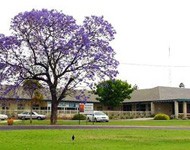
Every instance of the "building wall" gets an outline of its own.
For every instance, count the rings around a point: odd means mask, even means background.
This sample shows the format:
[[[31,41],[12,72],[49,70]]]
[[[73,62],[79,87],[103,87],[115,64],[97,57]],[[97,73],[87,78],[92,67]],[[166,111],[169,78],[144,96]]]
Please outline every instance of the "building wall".
[[[122,110],[122,106],[115,107],[113,108],[114,107],[104,106],[99,103],[94,103],[94,110],[99,110],[100,111],[104,110],[105,111],[110,111],[108,110],[113,111],[118,111]]]
[[[4,113],[5,112],[7,111],[12,112],[20,112],[28,110],[30,110],[30,101],[22,100],[17,101],[15,100],[2,100],[4,101],[0,101],[0,112]],[[155,110],[154,109],[154,114],[160,113],[164,113],[172,116],[174,107],[172,102],[170,103],[162,102],[164,103],[159,102],[155,102],[154,104]],[[126,104],[131,106],[131,110],[124,110],[125,111],[150,111],[150,108],[149,103],[132,103],[130,104]],[[106,107],[108,106],[103,106],[99,103],[94,103],[94,110],[111,111],[119,111],[123,110],[123,107],[124,106],[120,106],[116,108]],[[35,107],[34,110],[47,110],[48,105],[46,101],[44,101]],[[74,110],[77,110],[77,106],[79,105],[75,105],[76,109]],[[7,108],[3,107],[6,106]]]
[[[1,100],[0,103],[0,111],[8,111],[6,110],[11,111],[17,111],[30,110],[31,106],[31,102],[30,101],[22,100]],[[40,110],[41,107],[47,107],[47,103],[45,102],[40,102],[38,105]]]
[[[172,115],[173,113],[173,103],[169,103],[168,101],[168,103],[164,102],[163,103],[161,102],[159,103],[154,103],[155,109],[155,114],[162,113],[164,113],[168,115]]]

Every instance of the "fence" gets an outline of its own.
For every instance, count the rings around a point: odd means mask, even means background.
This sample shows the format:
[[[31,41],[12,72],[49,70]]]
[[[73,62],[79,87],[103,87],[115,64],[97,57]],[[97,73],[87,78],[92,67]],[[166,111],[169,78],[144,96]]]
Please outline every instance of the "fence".
[[[144,118],[151,117],[151,112],[149,111],[104,111],[109,117],[111,119],[127,119],[140,118]]]
[[[151,116],[151,112],[149,111],[104,111],[110,118],[111,119],[128,119],[139,118],[143,118],[150,117]],[[67,119],[72,118],[73,115],[78,113],[78,110],[58,110],[58,114],[57,112],[58,118],[63,118]],[[4,111],[6,110],[1,110],[0,113],[4,114],[8,114],[6,115],[13,117],[17,117],[17,113],[18,114],[23,112],[23,110],[9,110]],[[36,112],[40,114],[44,114],[45,115],[49,118],[51,113],[51,111],[49,110],[33,110]],[[28,110],[24,110],[25,111],[30,111]]]

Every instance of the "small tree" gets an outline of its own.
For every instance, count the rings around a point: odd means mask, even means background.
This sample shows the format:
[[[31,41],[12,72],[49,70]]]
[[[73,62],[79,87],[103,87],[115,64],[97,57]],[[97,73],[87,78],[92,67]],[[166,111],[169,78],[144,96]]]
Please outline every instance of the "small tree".
[[[39,91],[40,88],[41,90],[42,86],[37,80],[25,80],[23,84],[23,88],[30,97],[31,98],[30,103],[30,123],[32,123],[32,110],[33,104],[39,103],[43,98],[43,96]]]
[[[130,99],[131,98],[130,95],[133,91],[133,89],[129,83],[119,80],[106,80],[108,81],[104,81],[98,84],[95,93],[96,94],[99,96],[97,99],[98,100],[103,104],[106,106],[108,106],[115,107],[120,105],[126,98]]]

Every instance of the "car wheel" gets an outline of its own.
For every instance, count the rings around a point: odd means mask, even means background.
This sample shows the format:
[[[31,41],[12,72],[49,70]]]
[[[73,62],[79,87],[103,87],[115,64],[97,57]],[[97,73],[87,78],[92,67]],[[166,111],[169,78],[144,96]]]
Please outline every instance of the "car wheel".
[[[37,117],[37,120],[42,120],[42,118],[41,117]]]
[[[25,120],[25,117],[21,117],[21,120]]]
[[[91,122],[90,118],[87,118],[87,121],[90,122]]]

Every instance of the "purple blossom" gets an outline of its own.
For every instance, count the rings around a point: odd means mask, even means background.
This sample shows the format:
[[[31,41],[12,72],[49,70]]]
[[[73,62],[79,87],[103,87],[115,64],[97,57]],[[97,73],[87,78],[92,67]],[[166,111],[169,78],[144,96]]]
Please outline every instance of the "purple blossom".
[[[46,9],[38,10],[32,9],[34,10],[20,13],[13,18],[11,22],[11,28],[13,35],[11,36],[5,36],[0,33],[0,63],[1,61],[0,68],[1,78],[0,82],[6,81],[14,84],[19,83],[27,79],[34,79],[40,81],[49,88],[49,92],[51,93],[52,101],[52,105],[58,104],[65,96],[67,92],[74,89],[82,84],[84,84],[92,88],[94,84],[92,84],[98,80],[103,80],[106,78],[114,78],[118,74],[117,67],[119,63],[115,58],[115,54],[114,49],[110,46],[110,42],[114,39],[116,32],[110,23],[102,17],[92,16],[85,18],[82,25],[78,25],[73,17],[62,13],[56,10],[48,10]],[[76,97],[84,100],[85,102],[88,98],[88,96],[80,95],[80,97]]]
[[[90,98],[90,94],[86,91],[86,92],[83,90],[78,91],[76,94],[75,92],[76,96],[75,95],[76,100],[77,100],[82,103],[86,103],[89,99]]]
[[[0,36],[0,49],[7,49],[7,50],[12,48],[16,48],[15,49],[20,46],[21,43],[20,42],[16,37],[12,36],[7,37],[2,34]]]

